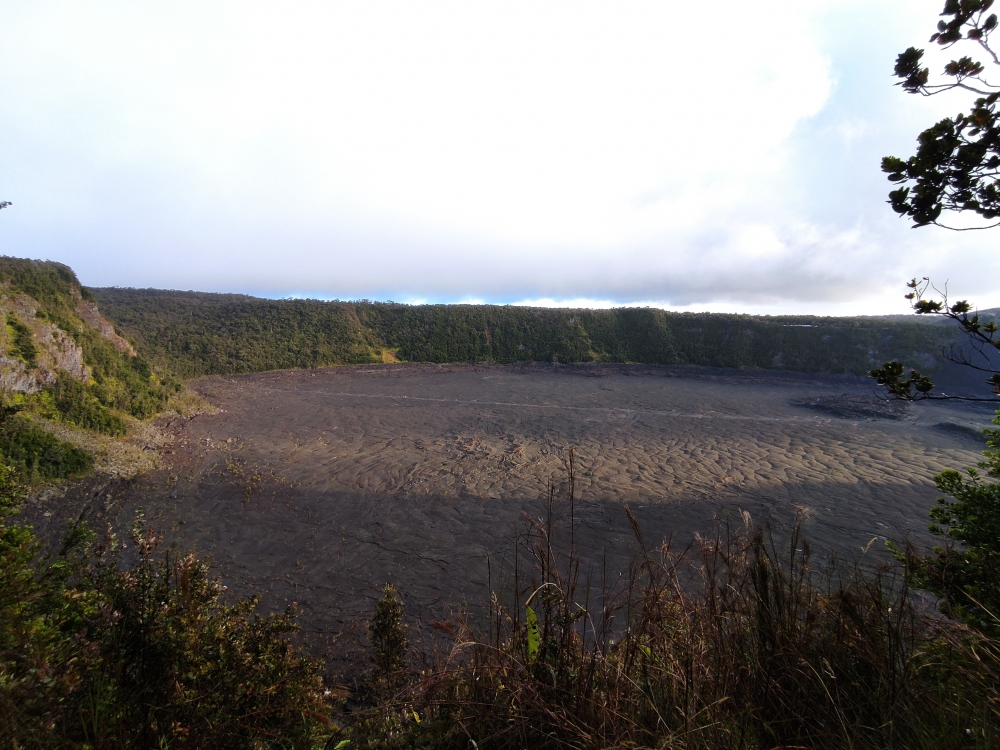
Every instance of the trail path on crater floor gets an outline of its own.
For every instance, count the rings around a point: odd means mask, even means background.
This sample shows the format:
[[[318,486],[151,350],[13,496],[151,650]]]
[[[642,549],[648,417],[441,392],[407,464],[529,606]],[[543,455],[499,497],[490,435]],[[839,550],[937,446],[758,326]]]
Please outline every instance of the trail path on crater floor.
[[[899,419],[841,418],[791,403],[806,398],[869,398],[872,386],[858,379],[652,367],[513,367],[405,365],[270,373],[196,381],[195,388],[221,411],[168,425],[174,440],[167,467],[122,490],[108,512],[124,524],[137,506],[180,547],[209,555],[234,592],[263,591],[265,606],[300,605],[304,640],[329,659],[334,672],[356,658],[363,643],[363,621],[385,581],[399,586],[413,618],[414,639],[446,606],[483,601],[489,552],[494,576],[524,527],[523,513],[540,517],[549,485],[564,483],[566,450],[574,449],[577,469],[574,536],[589,571],[622,564],[635,547],[622,505],[631,505],[648,544],[672,536],[682,543],[711,527],[713,517],[749,511],[754,518],[786,529],[797,518],[817,550],[855,557],[869,542],[911,535],[926,541],[927,511],[937,496],[930,477],[945,468],[974,465],[983,447],[974,432],[988,423],[990,411],[936,404]],[[569,539],[568,506],[556,496],[556,544]]]

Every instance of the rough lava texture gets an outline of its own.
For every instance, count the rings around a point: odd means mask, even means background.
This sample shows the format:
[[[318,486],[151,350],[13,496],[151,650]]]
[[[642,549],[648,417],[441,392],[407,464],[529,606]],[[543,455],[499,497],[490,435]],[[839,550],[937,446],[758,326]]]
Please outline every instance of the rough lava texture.
[[[261,594],[262,611],[279,611],[297,602],[302,642],[325,660],[333,678],[354,679],[350,670],[367,662],[365,623],[386,581],[401,590],[411,619],[411,644],[428,649],[436,636],[431,624],[466,604],[473,619],[491,587],[509,593],[513,549],[528,567],[532,530],[524,515],[546,522],[548,489],[554,484],[553,543],[563,553],[572,542],[580,556],[581,576],[599,590],[603,575],[625,571],[637,547],[624,506],[629,505],[649,546],[671,538],[681,549],[698,533],[712,533],[714,519],[741,519],[744,511],[780,535],[798,520],[820,561],[829,554],[871,566],[887,561],[886,539],[931,546],[927,514],[937,495],[931,476],[945,468],[971,466],[981,459],[982,438],[973,439],[992,416],[990,405],[931,403],[896,414],[876,407],[868,380],[843,376],[644,366],[487,366],[379,365],[206,378],[191,387],[219,410],[194,416],[166,415],[155,425],[167,435],[138,447],[162,452],[162,467],[131,478],[99,476],[26,507],[22,517],[57,545],[69,520],[85,520],[94,528],[128,529],[140,506],[150,526],[164,533],[166,543],[208,557],[234,595]],[[568,448],[576,454],[576,505],[571,509],[564,494]],[[853,407],[836,413],[825,407],[842,400]]]

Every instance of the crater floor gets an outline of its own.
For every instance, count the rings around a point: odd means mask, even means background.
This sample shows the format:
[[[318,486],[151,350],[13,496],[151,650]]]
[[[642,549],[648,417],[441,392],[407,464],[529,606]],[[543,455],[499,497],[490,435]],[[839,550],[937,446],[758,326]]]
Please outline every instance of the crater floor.
[[[141,505],[150,523],[165,532],[167,542],[210,556],[233,592],[262,592],[264,607],[298,603],[305,642],[327,658],[333,673],[353,662],[363,644],[364,621],[385,581],[402,590],[418,645],[429,623],[450,608],[483,602],[489,576],[495,587],[529,525],[523,516],[546,517],[549,486],[557,488],[553,508],[555,545],[566,548],[570,537],[570,507],[565,497],[566,459],[572,447],[576,469],[572,535],[587,575],[623,564],[636,546],[622,505],[633,508],[648,544],[672,537],[680,544],[711,529],[714,517],[738,518],[741,510],[784,530],[798,518],[815,549],[842,557],[879,556],[886,538],[927,540],[927,512],[937,495],[930,477],[945,468],[975,465],[983,446],[977,434],[993,414],[981,408],[936,404],[903,410],[864,406],[873,395],[870,383],[856,378],[639,366],[528,367],[381,365],[203,379],[193,386],[221,411],[164,425],[173,438],[166,467],[134,482],[89,488],[87,497],[67,498],[48,522],[53,525],[71,513],[125,524]]]

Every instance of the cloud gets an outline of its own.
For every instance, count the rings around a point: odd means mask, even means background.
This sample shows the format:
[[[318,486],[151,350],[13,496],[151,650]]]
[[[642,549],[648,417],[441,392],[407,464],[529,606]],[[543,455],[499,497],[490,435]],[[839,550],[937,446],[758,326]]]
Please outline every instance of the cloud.
[[[957,280],[974,292],[991,293],[982,271],[993,268],[986,239],[911,233],[888,213],[877,158],[891,150],[907,154],[918,129],[946,105],[911,101],[889,85],[892,57],[924,36],[938,13],[937,0],[901,0],[879,4],[763,0],[712,5],[649,3],[331,3],[178,2],[167,4],[37,2],[7,9],[0,37],[3,196],[16,204],[0,218],[3,253],[59,259],[77,268],[84,282],[346,298],[513,301],[536,299],[740,307],[822,304],[849,310],[886,306],[905,277],[959,267]],[[977,273],[965,272],[962,258],[976,258]]]

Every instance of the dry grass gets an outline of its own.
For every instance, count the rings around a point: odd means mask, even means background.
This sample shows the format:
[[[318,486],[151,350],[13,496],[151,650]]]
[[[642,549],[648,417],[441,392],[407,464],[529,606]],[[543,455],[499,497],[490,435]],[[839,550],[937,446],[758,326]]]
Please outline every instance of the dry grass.
[[[740,527],[719,526],[715,534],[678,551],[668,544],[648,549],[630,512],[639,552],[627,570],[583,580],[574,550],[560,557],[551,546],[552,515],[532,521],[504,572],[509,584],[493,586],[487,625],[476,629],[463,617],[437,625],[454,637],[454,646],[391,700],[356,716],[356,743],[367,747],[584,748],[938,748],[995,747],[1000,739],[1000,651],[997,644],[952,622],[943,622],[918,605],[903,576],[888,567],[872,572],[835,566],[813,568],[808,544],[795,529],[784,543],[745,516]]]
[[[202,414],[216,414],[219,410],[196,392],[185,386],[181,391],[171,396],[166,409],[160,417],[169,419],[173,416],[188,418]]]

